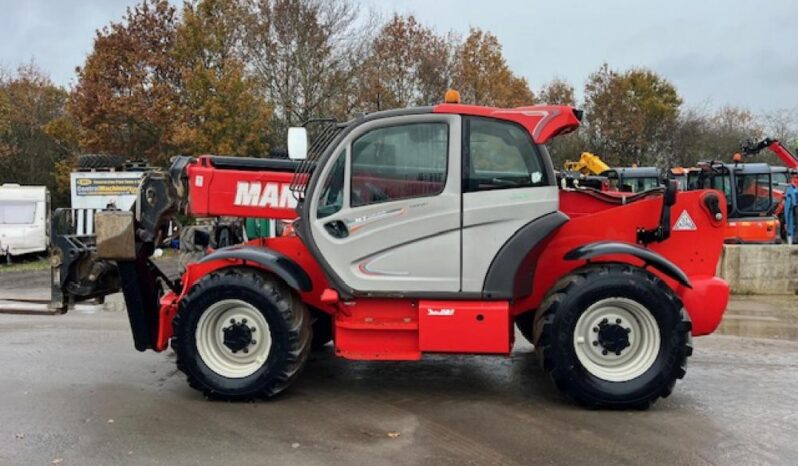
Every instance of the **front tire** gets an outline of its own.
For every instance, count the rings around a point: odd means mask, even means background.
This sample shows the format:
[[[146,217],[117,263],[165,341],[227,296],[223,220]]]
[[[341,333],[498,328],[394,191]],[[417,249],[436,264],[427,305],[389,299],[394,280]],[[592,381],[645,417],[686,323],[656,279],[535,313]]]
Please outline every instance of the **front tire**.
[[[243,400],[255,398],[271,398],[284,390],[292,383],[303,368],[310,350],[312,337],[308,312],[305,306],[289,287],[274,277],[252,270],[228,269],[211,273],[195,284],[180,304],[179,311],[173,322],[174,332],[171,344],[177,355],[177,367],[187,375],[189,385],[210,398],[228,400]]]
[[[684,377],[687,358],[692,352],[689,318],[676,294],[660,279],[644,269],[622,264],[596,264],[577,270],[559,282],[543,301],[534,326],[535,346],[541,365],[561,391],[578,403],[592,408],[647,408],[655,401],[670,394],[677,379]]]
[[[310,311],[312,322],[312,326],[313,334],[311,347],[313,351],[320,351],[329,343],[333,340],[333,321],[330,315],[320,310],[313,308]]]

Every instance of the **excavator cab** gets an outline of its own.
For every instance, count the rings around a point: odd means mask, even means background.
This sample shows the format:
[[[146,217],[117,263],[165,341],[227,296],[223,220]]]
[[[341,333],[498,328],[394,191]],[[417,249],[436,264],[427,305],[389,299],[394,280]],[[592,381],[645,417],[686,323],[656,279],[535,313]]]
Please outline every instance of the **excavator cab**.
[[[691,170],[688,174],[688,190],[713,189],[723,192],[727,201],[728,222],[725,243],[770,243],[779,242],[779,220],[773,215],[774,199],[770,165],[762,163],[742,163],[728,164],[717,162],[702,162],[697,165],[698,170]]]

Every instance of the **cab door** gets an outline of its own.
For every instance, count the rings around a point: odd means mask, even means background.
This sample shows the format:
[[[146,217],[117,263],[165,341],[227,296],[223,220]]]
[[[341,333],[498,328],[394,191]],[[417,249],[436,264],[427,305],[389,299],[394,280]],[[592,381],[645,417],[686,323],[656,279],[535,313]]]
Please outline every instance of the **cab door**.
[[[520,229],[534,220],[559,209],[559,193],[547,153],[544,147],[538,147],[525,129],[511,122],[487,118],[465,117],[464,121],[463,174],[463,230],[462,234],[463,260],[462,291],[467,292],[482,292],[487,272],[498,252]]]
[[[415,114],[373,120],[359,125],[341,142],[324,166],[309,200],[308,217],[313,242],[327,271],[352,290],[362,292],[456,292],[460,291],[461,241],[460,235],[461,193],[461,119],[459,115]]]

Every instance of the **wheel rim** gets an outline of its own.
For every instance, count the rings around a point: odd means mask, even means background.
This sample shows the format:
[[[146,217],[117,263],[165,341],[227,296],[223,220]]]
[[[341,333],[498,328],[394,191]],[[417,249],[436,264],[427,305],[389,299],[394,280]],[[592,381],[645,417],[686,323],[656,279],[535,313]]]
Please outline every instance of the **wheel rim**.
[[[255,306],[240,300],[223,300],[212,305],[204,311],[198,322],[195,334],[197,350],[202,360],[209,369],[222,376],[230,378],[243,378],[253,374],[264,365],[269,355],[272,344],[269,325],[264,316]]]
[[[661,339],[657,321],[648,309],[640,303],[626,298],[615,297],[601,300],[595,303],[582,313],[575,326],[573,343],[578,360],[585,369],[593,375],[601,379],[612,382],[623,382],[631,380],[645,373],[654,363],[660,351]]]

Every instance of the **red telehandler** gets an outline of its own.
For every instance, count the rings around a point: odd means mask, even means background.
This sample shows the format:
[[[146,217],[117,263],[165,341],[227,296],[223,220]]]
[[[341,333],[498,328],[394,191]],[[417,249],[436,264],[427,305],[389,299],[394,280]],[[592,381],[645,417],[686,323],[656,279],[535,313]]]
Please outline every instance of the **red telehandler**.
[[[566,106],[537,106],[503,109],[449,103],[428,107],[378,112],[340,123],[325,120],[289,131],[289,153],[302,161],[221,157],[177,158],[168,173],[151,173],[141,182],[139,202],[131,212],[109,211],[97,214],[96,263],[113,263],[121,280],[136,349],[162,351],[171,345],[190,385],[211,398],[233,400],[275,396],[287,388],[301,372],[313,345],[333,342],[336,356],[360,360],[418,360],[428,353],[510,354],[516,324],[534,344],[539,362],[561,391],[580,404],[593,407],[642,408],[671,393],[676,381],[684,376],[693,336],[709,334],[718,326],[728,301],[729,286],[714,274],[722,249],[726,202],[718,191],[677,192],[675,184],[642,193],[610,196],[592,189],[559,189],[545,143],[580,126],[581,112]],[[150,257],[168,220],[180,210],[199,216],[251,217],[292,220],[292,234],[214,250],[174,279],[162,273]],[[307,132],[315,130],[315,142],[308,147]]]

